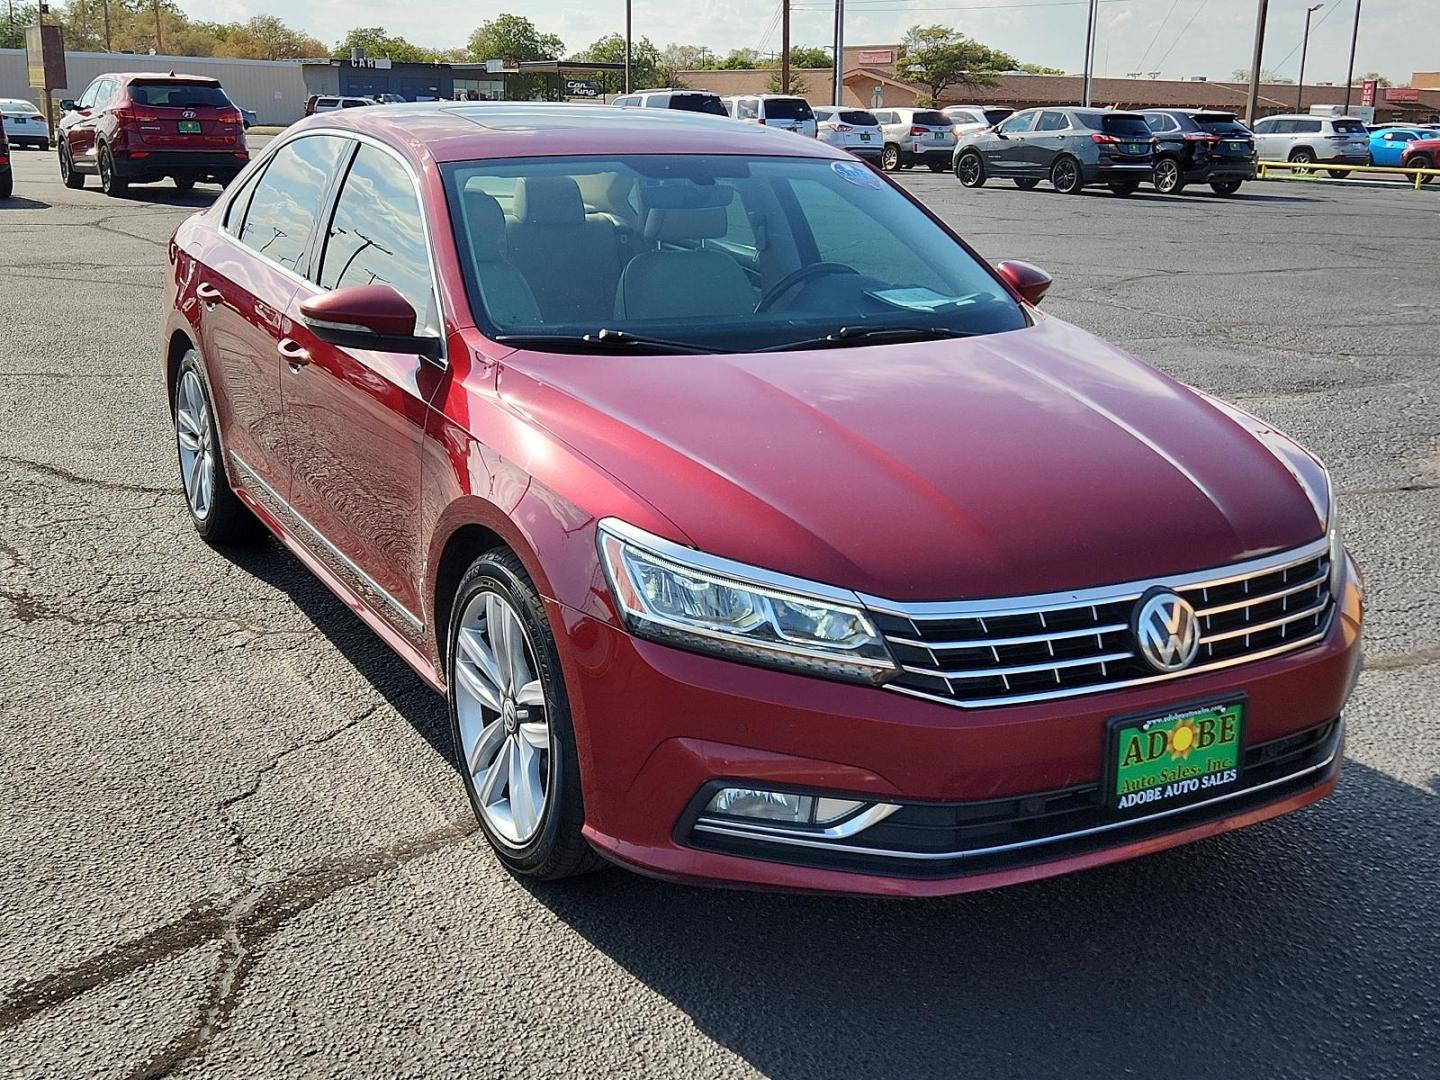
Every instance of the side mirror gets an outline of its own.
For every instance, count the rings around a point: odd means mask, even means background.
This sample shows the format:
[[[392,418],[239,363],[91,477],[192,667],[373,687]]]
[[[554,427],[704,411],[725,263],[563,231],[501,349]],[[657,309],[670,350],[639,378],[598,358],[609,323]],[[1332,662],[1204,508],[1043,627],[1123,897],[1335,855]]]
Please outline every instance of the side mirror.
[[[416,312],[406,299],[392,287],[384,285],[361,285],[343,288],[305,300],[300,306],[301,316],[308,329],[320,340],[342,347],[397,353],[409,353],[434,358],[441,353],[441,339],[433,336],[415,335]]]
[[[76,110],[76,103],[74,99],[65,98],[60,100],[59,104],[62,112],[68,112]]]
[[[1002,279],[1027,303],[1038,306],[1052,284],[1052,277],[1042,269],[1026,262],[1007,260],[998,264],[995,269]]]

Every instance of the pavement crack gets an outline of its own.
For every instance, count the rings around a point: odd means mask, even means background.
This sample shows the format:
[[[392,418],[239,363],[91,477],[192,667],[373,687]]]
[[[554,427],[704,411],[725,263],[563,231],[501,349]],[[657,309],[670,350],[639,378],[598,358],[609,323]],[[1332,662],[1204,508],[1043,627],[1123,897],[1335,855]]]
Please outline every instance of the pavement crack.
[[[1440,663],[1440,646],[1433,646],[1405,653],[1383,656],[1367,656],[1363,665],[1366,671],[1402,670]]]
[[[193,906],[185,915],[140,937],[124,942],[53,974],[14,985],[0,1004],[0,1031],[8,1030],[75,998],[215,940],[222,942],[222,958],[194,1026],[180,1033],[129,1075],[133,1078],[165,1076],[186,1060],[202,1055],[210,1040],[231,1018],[264,940],[313,907],[342,891],[367,882],[425,856],[466,842],[477,830],[473,822],[463,827],[448,826],[383,848],[317,864],[223,900],[205,900]]]
[[[1440,482],[1416,482],[1412,483],[1387,486],[1346,488],[1339,491],[1340,496],[1382,495],[1419,492],[1440,490]]]
[[[155,494],[172,493],[176,488],[130,484],[82,476],[61,467],[16,456],[0,455],[0,462],[5,462],[30,469],[44,475],[77,485],[121,492]]]

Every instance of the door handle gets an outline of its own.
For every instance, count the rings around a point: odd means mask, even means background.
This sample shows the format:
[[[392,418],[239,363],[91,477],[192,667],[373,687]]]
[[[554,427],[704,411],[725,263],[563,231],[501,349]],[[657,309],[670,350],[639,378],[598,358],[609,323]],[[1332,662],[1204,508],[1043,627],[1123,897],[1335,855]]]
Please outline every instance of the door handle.
[[[211,307],[224,301],[223,293],[208,282],[201,282],[196,289],[196,295],[199,300]]]
[[[312,361],[308,350],[297,342],[287,337],[281,339],[277,346],[277,350],[282,358],[288,363],[292,371],[298,371]]]

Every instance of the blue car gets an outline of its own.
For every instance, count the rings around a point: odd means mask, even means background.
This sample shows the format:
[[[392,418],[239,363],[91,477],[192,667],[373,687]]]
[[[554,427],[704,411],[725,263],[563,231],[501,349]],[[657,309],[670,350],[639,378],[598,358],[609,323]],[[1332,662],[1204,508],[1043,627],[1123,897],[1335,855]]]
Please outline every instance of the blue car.
[[[1431,139],[1437,137],[1437,132],[1421,129],[1385,127],[1370,132],[1370,152],[1373,165],[1399,167],[1402,163],[1402,156],[1408,143],[1420,139]]]

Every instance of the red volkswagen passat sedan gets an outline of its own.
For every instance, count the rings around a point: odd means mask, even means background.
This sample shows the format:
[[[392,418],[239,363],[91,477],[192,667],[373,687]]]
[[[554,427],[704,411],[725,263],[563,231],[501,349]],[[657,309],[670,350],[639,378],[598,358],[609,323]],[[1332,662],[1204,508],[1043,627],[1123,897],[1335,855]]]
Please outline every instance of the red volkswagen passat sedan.
[[[837,149],[751,126],[670,111],[462,104],[376,108],[310,118],[276,139],[219,199],[176,232],[163,354],[188,508],[205,539],[229,543],[268,527],[448,700],[465,784],[486,837],[513,871],[554,879],[610,861],[669,878],[834,891],[929,896],[1029,879],[1133,856],[1272,817],[1322,798],[1338,779],[1344,706],[1360,662],[1359,576],[1337,542],[1329,478],[1317,460],[1262,422],[1182,385],[1036,307],[1049,279],[1025,264],[989,266],[906,192]]]

